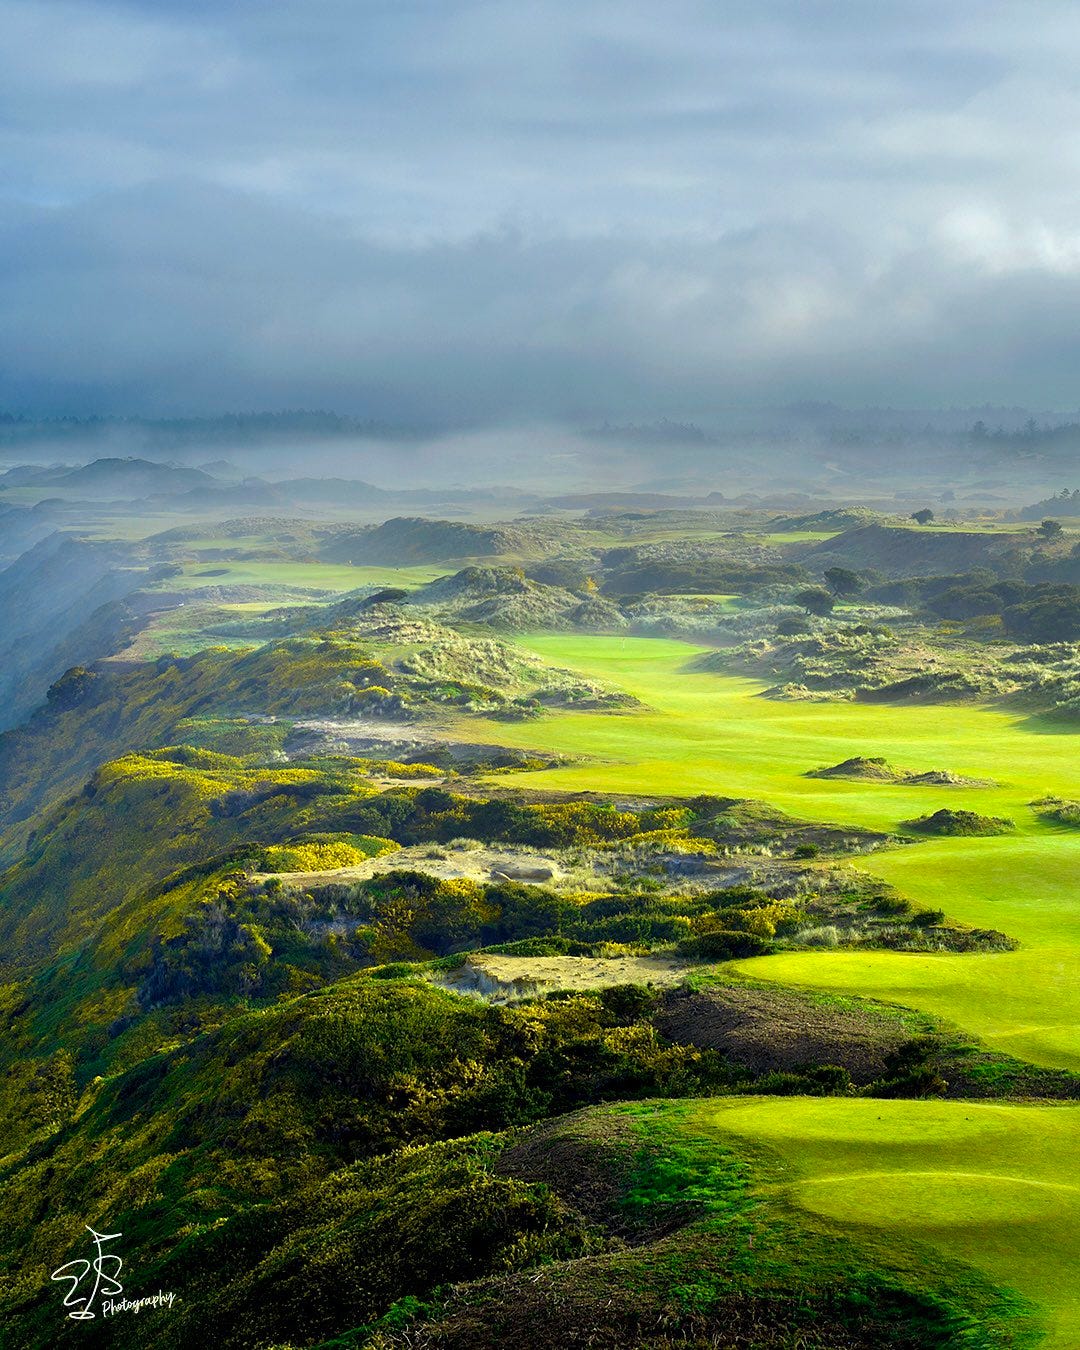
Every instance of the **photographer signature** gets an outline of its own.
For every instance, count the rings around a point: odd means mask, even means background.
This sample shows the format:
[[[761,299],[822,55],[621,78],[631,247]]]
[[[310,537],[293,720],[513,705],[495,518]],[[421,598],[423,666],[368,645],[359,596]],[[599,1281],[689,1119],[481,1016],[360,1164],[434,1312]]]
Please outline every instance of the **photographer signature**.
[[[87,1225],[87,1229],[94,1241],[96,1253],[92,1260],[78,1259],[70,1261],[53,1272],[51,1277],[53,1281],[70,1281],[71,1286],[64,1299],[64,1307],[70,1308],[69,1317],[78,1320],[92,1319],[97,1315],[93,1306],[98,1297],[110,1298],[123,1293],[123,1287],[117,1279],[123,1264],[121,1257],[114,1253],[105,1252],[103,1245],[121,1237],[121,1233],[101,1234]]]

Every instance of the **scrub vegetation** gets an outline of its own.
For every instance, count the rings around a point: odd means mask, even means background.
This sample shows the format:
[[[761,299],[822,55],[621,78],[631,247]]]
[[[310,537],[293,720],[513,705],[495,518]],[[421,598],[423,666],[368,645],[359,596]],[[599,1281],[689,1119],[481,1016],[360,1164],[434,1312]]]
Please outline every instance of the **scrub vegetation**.
[[[1080,1335],[1073,1272],[1080,1236],[1073,1186],[1080,1065],[1075,899],[1075,568],[1070,533],[984,520],[963,528],[836,506],[806,513],[577,507],[523,520],[210,520],[111,541],[139,572],[73,660],[24,668],[31,715],[0,735],[0,1180],[5,1196],[0,1315],[11,1344],[284,1347],[551,1344],[860,1347],[1071,1347]],[[124,1234],[133,1292],[177,1289],[173,1313],[77,1326],[57,1316],[56,1288],[39,1277],[75,1254],[86,1224]]]

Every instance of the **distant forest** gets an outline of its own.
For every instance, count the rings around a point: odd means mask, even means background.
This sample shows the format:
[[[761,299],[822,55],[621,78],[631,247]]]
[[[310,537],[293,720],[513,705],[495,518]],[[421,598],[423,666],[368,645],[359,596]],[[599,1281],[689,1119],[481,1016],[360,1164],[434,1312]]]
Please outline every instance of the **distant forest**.
[[[231,413],[214,417],[157,419],[104,416],[43,418],[0,412],[0,446],[28,446],[58,442],[106,441],[121,436],[134,437],[147,448],[166,449],[195,444],[232,446],[265,443],[285,439],[327,439],[355,438],[402,439],[423,435],[427,428],[405,426],[322,411],[290,410],[277,412]]]
[[[603,423],[582,429],[585,438],[647,448],[677,445],[703,448],[765,442],[778,447],[811,444],[856,452],[903,445],[933,445],[985,451],[989,459],[1056,459],[1073,455],[1080,447],[1080,413],[1066,415],[1068,420],[1040,422],[1022,409],[971,409],[984,414],[972,423],[960,421],[957,412],[903,412],[887,409],[849,410],[825,404],[733,412],[721,427],[705,428],[693,422],[660,418],[652,422]],[[160,418],[106,415],[41,417],[30,414],[0,411],[0,449],[127,441],[148,452],[167,452],[193,446],[235,448],[298,440],[418,440],[449,428],[408,422],[391,422],[328,411],[299,409],[295,410],[226,413],[217,416]]]
[[[1023,426],[1017,429],[1006,429],[1000,426],[992,429],[982,420],[975,421],[970,431],[970,440],[976,444],[984,443],[1016,450],[1038,450],[1075,449],[1080,447],[1080,421],[1068,421],[1057,424],[1040,424],[1031,417]]]
[[[1080,489],[1070,489],[1064,488],[1061,492],[1025,508],[1021,514],[1024,519],[1040,519],[1044,517],[1071,517],[1080,516]]]

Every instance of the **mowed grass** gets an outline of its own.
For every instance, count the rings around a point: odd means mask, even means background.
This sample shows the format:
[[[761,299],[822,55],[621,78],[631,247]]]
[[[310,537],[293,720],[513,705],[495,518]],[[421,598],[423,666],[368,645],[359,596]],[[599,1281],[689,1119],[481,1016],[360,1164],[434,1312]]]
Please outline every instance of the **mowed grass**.
[[[844,993],[881,997],[944,1016],[1004,1050],[1039,1063],[1080,1069],[1080,832],[1046,825],[1030,810],[1029,801],[1046,793],[1079,797],[1077,737],[1051,721],[969,706],[901,707],[779,702],[761,697],[760,683],[693,671],[695,649],[661,640],[541,637],[526,644],[550,661],[600,676],[650,705],[645,713],[552,715],[538,725],[491,724],[484,734],[594,758],[593,762],[515,778],[565,788],[686,794],[703,792],[763,798],[801,816],[888,828],[949,803],[1016,820],[1015,835],[984,839],[945,839],[899,847],[858,862],[919,901],[944,908],[955,919],[1005,930],[1023,942],[1019,952],[995,955],[922,955],[833,951],[779,955],[738,964],[752,975]],[[919,1239],[1031,1298],[1051,1318],[1048,1345],[1076,1350],[1080,1333],[1080,1107],[829,1098],[719,1099],[690,1105],[683,1127],[695,1135],[735,1136],[776,1151],[791,1170],[778,1189],[792,1204],[881,1240]],[[941,768],[998,782],[987,789],[920,788],[804,778],[805,771],[855,755],[883,755],[903,769]]]
[[[882,997],[946,1017],[1000,1048],[1037,1063],[1080,1069],[1080,831],[1048,826],[1029,809],[1030,800],[1048,793],[1077,798],[1080,739],[1047,720],[970,706],[886,706],[785,702],[762,698],[758,682],[692,670],[699,649],[666,639],[560,636],[529,637],[523,644],[554,664],[586,672],[633,693],[650,707],[641,713],[554,713],[538,723],[469,722],[471,737],[589,757],[591,761],[541,773],[510,775],[510,781],[554,788],[688,795],[703,792],[765,800],[803,817],[894,829],[903,821],[950,804],[1016,820],[1016,835],[987,839],[949,839],[913,844],[859,860],[858,865],[885,877],[914,899],[961,921],[1004,930],[1024,944],[1016,953],[981,956],[828,951],[784,954],[743,963],[753,975],[840,992]],[[903,769],[947,769],[1000,784],[986,789],[922,788],[805,778],[806,771],[856,755],[883,755]]]
[[[256,560],[209,561],[186,565],[182,575],[168,578],[161,587],[170,591],[196,589],[214,586],[249,586],[298,588],[328,592],[344,592],[363,587],[396,587],[412,589],[445,574],[446,567],[419,566],[398,568],[296,561]]]
[[[841,531],[831,530],[776,531],[764,533],[757,537],[761,542],[775,546],[790,544],[822,542],[836,537]]]
[[[711,1135],[723,1144],[733,1136],[777,1152],[789,1170],[787,1178],[769,1186],[798,1207],[861,1232],[926,1242],[947,1257],[968,1261],[996,1281],[1031,1299],[1050,1316],[1046,1345],[1075,1350],[1080,1340],[1080,1108],[955,1102],[819,1098],[728,1098],[695,1102],[672,1122],[698,1138]]]

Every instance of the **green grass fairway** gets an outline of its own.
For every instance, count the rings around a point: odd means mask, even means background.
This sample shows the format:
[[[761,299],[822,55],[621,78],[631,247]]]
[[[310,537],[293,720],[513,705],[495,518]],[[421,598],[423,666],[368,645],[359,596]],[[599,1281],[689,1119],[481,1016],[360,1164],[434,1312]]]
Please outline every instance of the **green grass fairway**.
[[[401,568],[255,559],[245,560],[206,561],[186,566],[182,575],[168,578],[161,587],[168,590],[184,590],[218,586],[237,586],[288,587],[335,592],[343,592],[367,586],[413,588],[446,574],[446,567],[420,566]]]
[[[837,537],[839,530],[806,530],[802,531],[780,531],[763,533],[759,537],[762,542],[774,546],[792,544],[821,542]]]
[[[791,1172],[778,1188],[794,1205],[856,1229],[924,1241],[948,1256],[972,1263],[997,1283],[1013,1288],[1043,1308],[1051,1320],[1046,1345],[1075,1350],[1080,1339],[1080,1108],[977,1104],[961,1102],[810,1098],[727,1098],[692,1103],[681,1124],[695,1135],[735,1136],[777,1151]]]
[[[683,794],[702,792],[761,798],[804,817],[888,828],[946,804],[1016,819],[1016,836],[932,841],[883,853],[859,863],[923,902],[944,908],[955,919],[1007,931],[1024,944],[1019,952],[992,956],[825,952],[777,955],[744,964],[756,976],[893,1000],[951,1019],[1002,1049],[1042,1064],[1080,1069],[1080,831],[1044,825],[1027,804],[1050,791],[1066,797],[1080,796],[1078,738],[1050,721],[970,706],[901,707],[776,701],[760,697],[760,683],[687,669],[702,650],[672,640],[542,635],[522,644],[552,662],[602,678],[640,697],[650,711],[625,714],[555,713],[539,723],[468,722],[470,737],[591,757],[594,762],[509,778],[543,787]],[[904,769],[947,769],[1000,783],[989,789],[922,788],[805,778],[805,771],[855,755],[884,755]]]
[[[1009,954],[968,956],[841,952],[818,955],[784,954],[752,962],[754,975],[842,992],[869,994],[927,1010],[957,1022],[1000,1049],[1037,1063],[1080,1070],[1080,834],[1035,832],[1022,838],[937,841],[908,850],[875,856],[865,866],[898,886],[904,893],[970,923],[1001,928],[1022,941],[1021,950]]]

